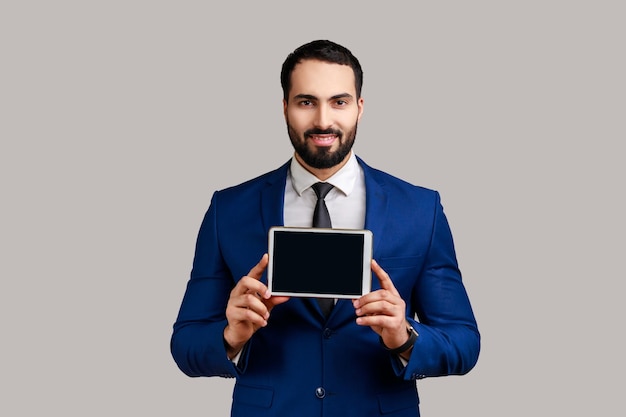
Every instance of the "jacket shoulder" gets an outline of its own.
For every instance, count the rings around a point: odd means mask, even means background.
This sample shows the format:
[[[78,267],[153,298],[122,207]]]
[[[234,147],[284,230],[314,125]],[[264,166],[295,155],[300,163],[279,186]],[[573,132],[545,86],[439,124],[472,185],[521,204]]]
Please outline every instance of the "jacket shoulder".
[[[432,199],[437,200],[439,199],[439,195],[438,191],[422,186],[411,183],[407,181],[382,170],[374,168],[368,165],[360,159],[358,160],[363,168],[366,177],[374,181],[387,191],[395,195],[401,195],[406,194],[423,199]]]

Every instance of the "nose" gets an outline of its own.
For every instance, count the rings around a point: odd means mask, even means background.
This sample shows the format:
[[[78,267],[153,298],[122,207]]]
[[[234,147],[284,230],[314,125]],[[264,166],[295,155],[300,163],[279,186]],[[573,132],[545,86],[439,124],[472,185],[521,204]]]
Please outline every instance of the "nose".
[[[330,110],[327,105],[320,105],[317,109],[315,120],[315,127],[323,130],[331,127],[332,125]]]

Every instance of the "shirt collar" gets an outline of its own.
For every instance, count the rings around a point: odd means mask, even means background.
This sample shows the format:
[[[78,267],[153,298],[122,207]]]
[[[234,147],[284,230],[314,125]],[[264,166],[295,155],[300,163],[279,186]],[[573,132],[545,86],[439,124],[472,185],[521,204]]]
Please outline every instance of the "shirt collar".
[[[331,184],[347,196],[353,191],[359,172],[358,162],[354,153],[351,151],[350,156],[346,164],[338,171],[325,181]],[[301,196],[304,191],[320,180],[308,171],[293,156],[290,166],[290,174],[294,190]]]

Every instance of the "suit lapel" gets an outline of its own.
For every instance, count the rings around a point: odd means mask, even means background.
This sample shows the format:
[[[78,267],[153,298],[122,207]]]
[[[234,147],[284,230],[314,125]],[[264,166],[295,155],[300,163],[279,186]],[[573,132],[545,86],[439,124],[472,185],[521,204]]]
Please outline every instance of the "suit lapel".
[[[273,174],[269,176],[265,187],[261,192],[261,214],[264,228],[267,233],[271,226],[280,226],[284,225],[284,220],[283,216],[284,212],[283,206],[284,202],[285,186],[288,173],[289,162],[288,162],[276,170]]]
[[[365,228],[373,232],[373,255],[376,259],[382,237],[385,231],[385,224],[387,216],[388,206],[388,197],[383,180],[376,170],[372,169],[359,158],[359,162],[364,170],[366,193],[366,203]]]

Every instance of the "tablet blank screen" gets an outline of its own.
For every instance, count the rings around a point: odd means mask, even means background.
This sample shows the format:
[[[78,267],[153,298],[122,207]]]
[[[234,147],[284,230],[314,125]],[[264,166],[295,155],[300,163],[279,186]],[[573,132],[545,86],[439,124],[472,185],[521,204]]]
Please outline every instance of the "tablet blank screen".
[[[358,296],[362,294],[363,266],[363,253],[364,239],[363,235],[355,234],[300,232],[292,232],[276,231],[274,237],[273,278],[273,291],[299,293],[337,294]]]

